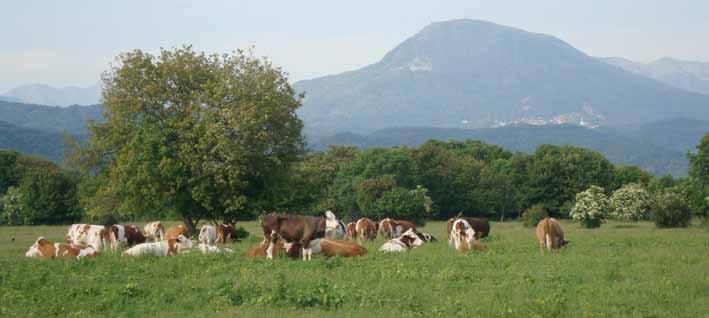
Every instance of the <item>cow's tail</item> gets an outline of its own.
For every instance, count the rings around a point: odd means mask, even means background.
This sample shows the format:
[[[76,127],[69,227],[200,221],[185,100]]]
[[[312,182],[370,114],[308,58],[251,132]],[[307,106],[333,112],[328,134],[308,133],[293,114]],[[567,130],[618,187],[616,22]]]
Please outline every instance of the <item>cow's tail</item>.
[[[547,249],[550,250],[552,249],[552,239],[550,233],[551,233],[551,229],[550,220],[547,218],[543,220],[544,224],[545,242]]]

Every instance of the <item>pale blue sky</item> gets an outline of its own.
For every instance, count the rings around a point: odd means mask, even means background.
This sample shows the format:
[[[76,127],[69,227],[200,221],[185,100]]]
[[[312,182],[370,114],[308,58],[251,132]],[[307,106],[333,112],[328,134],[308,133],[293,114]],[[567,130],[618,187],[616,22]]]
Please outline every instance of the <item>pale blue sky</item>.
[[[86,0],[3,0],[0,4],[0,92],[21,84],[44,83],[56,86],[78,85],[87,86],[98,81],[100,73],[118,53],[135,48],[154,51],[159,48],[192,44],[199,50],[211,52],[228,52],[238,48],[256,47],[256,54],[266,56],[290,73],[293,81],[352,70],[377,61],[390,49],[431,22],[463,18],[480,19],[559,37],[590,55],[599,56],[620,56],[641,61],[649,61],[665,56],[709,62],[709,1],[657,0],[630,1],[616,0],[571,1],[565,0],[543,1],[382,1],[240,1],[124,0],[120,1]]]

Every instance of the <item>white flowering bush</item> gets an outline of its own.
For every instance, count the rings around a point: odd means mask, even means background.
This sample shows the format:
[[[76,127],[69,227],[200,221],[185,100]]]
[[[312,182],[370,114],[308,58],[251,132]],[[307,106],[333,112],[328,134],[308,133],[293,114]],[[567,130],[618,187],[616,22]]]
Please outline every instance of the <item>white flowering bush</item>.
[[[592,186],[585,191],[581,192],[576,195],[576,202],[570,213],[572,219],[579,221],[582,226],[589,228],[599,227],[606,217],[609,209],[609,201],[602,188],[597,186]]]
[[[610,198],[611,216],[619,219],[636,221],[646,218],[652,204],[651,198],[649,192],[644,189],[641,185],[633,183],[625,185],[614,192]]]

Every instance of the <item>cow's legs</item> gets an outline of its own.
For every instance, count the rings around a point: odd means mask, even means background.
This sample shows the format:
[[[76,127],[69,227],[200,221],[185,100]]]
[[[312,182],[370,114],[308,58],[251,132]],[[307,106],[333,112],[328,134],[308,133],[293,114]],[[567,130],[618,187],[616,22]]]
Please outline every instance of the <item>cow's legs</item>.
[[[273,250],[275,246],[275,243],[277,239],[276,234],[275,232],[272,232],[270,236],[269,245],[267,249],[266,254],[267,259],[273,259]]]

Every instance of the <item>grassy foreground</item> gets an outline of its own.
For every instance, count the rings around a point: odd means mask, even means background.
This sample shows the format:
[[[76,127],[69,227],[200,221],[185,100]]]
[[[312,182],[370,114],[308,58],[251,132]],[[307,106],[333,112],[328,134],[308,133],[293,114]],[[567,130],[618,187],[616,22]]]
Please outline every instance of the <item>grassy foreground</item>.
[[[229,245],[236,253],[225,255],[203,255],[195,252],[171,258],[124,259],[110,253],[93,260],[71,261],[42,261],[24,258],[24,253],[37,237],[42,235],[56,241],[63,240],[66,226],[0,227],[0,317],[94,316],[117,317],[139,316],[178,317],[224,316],[355,317],[621,317],[705,317],[709,311],[709,233],[699,228],[659,230],[649,223],[607,223],[601,229],[585,230],[574,224],[563,223],[571,246],[558,255],[540,255],[532,229],[523,228],[518,222],[492,224],[491,237],[484,240],[489,252],[465,255],[450,249],[445,239],[445,222],[431,222],[421,230],[435,234],[441,240],[401,255],[383,255],[376,250],[383,240],[366,245],[371,254],[359,259],[321,258],[308,262],[279,259],[272,261],[245,258],[244,252],[262,238],[256,222],[239,223],[253,234],[247,241]]]

